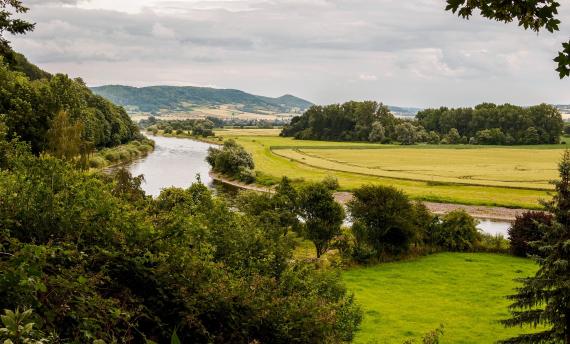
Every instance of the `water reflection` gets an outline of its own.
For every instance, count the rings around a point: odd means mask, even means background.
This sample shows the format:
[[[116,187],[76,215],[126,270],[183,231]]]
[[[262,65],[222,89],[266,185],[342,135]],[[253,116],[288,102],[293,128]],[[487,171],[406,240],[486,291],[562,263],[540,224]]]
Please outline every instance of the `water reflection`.
[[[205,160],[208,148],[213,145],[188,139],[181,139],[155,136],[151,139],[155,141],[155,151],[142,159],[132,163],[128,168],[133,175],[144,175],[145,181],[142,187],[146,193],[155,196],[160,194],[161,189],[173,186],[177,187],[186,188],[196,181],[196,177],[198,174],[204,184],[210,185],[212,181],[209,175],[209,166]]]
[[[508,230],[511,225],[511,223],[507,221],[500,221],[488,219],[478,219],[479,223],[478,228],[482,230],[483,232],[495,235],[500,234],[507,238]]]

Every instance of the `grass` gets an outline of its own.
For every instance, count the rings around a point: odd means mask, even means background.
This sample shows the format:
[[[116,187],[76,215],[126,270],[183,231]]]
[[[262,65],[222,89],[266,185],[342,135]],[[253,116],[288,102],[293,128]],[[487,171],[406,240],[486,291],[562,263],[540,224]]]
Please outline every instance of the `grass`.
[[[512,279],[533,275],[536,269],[535,263],[531,260],[503,255],[483,253],[442,253],[410,261],[383,264],[368,268],[354,268],[343,273],[343,277],[349,289],[355,293],[356,300],[363,306],[364,318],[360,331],[356,337],[355,343],[402,343],[406,340],[421,338],[423,334],[436,328],[442,323],[445,327],[445,333],[442,343],[490,343],[516,335],[529,329],[506,329],[497,321],[509,317],[508,309],[509,301],[504,297],[513,293],[517,283]]]
[[[556,166],[565,146],[558,145],[517,146],[513,147],[495,146],[447,145],[420,145],[405,147],[398,145],[387,145],[345,142],[301,141],[277,136],[278,130],[233,129],[216,131],[216,135],[225,139],[234,138],[253,154],[257,172],[261,173],[264,184],[276,183],[283,175],[298,181],[319,181],[332,173],[338,178],[341,190],[349,191],[366,184],[390,185],[403,190],[413,199],[437,202],[536,209],[540,208],[539,199],[548,199],[549,179],[556,177]]]

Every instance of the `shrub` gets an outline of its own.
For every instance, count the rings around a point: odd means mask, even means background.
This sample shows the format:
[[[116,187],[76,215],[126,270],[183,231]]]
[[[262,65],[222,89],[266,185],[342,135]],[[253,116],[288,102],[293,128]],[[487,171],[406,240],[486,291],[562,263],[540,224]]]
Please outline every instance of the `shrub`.
[[[244,167],[240,167],[240,169],[237,175],[237,178],[241,181],[247,184],[255,183],[256,179],[256,175],[254,171],[250,169]]]
[[[330,190],[333,191],[339,189],[340,186],[338,180],[336,176],[328,174],[323,180],[322,183],[323,184]]]
[[[516,256],[525,257],[529,255],[535,255],[539,253],[538,249],[532,247],[528,243],[541,240],[544,235],[544,227],[552,224],[553,216],[546,213],[534,211],[528,211],[517,217],[508,231],[511,253]]]
[[[253,170],[255,166],[251,155],[240,145],[233,140],[226,140],[221,149],[219,148],[210,147],[208,151],[208,155],[206,158],[207,162],[211,165],[213,170],[220,173],[238,178],[239,178],[240,171]]]
[[[94,156],[90,158],[88,164],[90,168],[101,168],[105,166],[106,164],[106,163],[105,159],[99,156]]]
[[[510,248],[509,241],[501,234],[495,234],[495,235],[487,233],[480,233],[479,240],[476,244],[476,250],[481,252],[502,253],[508,253]]]
[[[473,249],[478,239],[479,232],[478,232],[476,220],[471,216],[462,210],[457,210],[451,212],[444,216],[441,223],[435,228],[434,237],[435,244],[443,248],[450,251],[469,251]]]

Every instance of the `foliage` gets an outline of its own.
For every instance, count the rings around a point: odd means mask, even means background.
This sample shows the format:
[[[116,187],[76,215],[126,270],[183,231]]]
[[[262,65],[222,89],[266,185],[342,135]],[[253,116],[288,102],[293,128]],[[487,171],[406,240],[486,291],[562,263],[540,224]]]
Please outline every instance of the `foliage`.
[[[290,137],[306,140],[361,141],[378,140],[382,138],[382,142],[387,138],[395,139],[395,126],[398,121],[389,110],[387,107],[380,103],[369,101],[360,102],[353,101],[342,104],[336,104],[324,106],[311,106],[302,116],[294,117],[289,125],[284,126],[281,136]]]
[[[366,185],[354,191],[354,197],[347,205],[354,224],[357,246],[369,247],[373,249],[378,258],[388,254],[397,254],[406,252],[419,234],[414,222],[414,207],[406,195],[395,188],[371,185]]]
[[[21,0],[0,0],[0,55],[7,59],[9,61],[14,62],[15,56],[10,46],[10,42],[5,38],[6,32],[13,35],[20,34],[24,34],[33,30],[36,25],[19,18],[14,19],[13,17],[14,13],[20,14],[27,13],[29,9],[23,5]]]
[[[15,135],[30,143],[35,154],[48,149],[48,132],[57,121],[53,121],[57,115],[63,112],[67,115],[69,123],[82,127],[81,140],[92,147],[97,148],[116,146],[139,137],[138,129],[123,109],[91,93],[80,79],[73,80],[65,75],[58,74],[48,79],[42,79],[31,81],[25,75],[11,70],[6,64],[2,63],[0,67],[0,112],[6,115],[6,122],[9,136]]]
[[[265,222],[247,213],[232,211],[224,201],[213,196],[203,184],[196,184],[185,190],[173,188],[164,190],[157,199],[146,197],[140,189],[141,178],[133,178],[123,171],[111,177],[79,171],[68,163],[51,156],[36,157],[28,152],[17,152],[19,145],[7,145],[9,161],[0,172],[0,308],[32,307],[35,311],[34,322],[44,332],[56,331],[62,342],[164,342],[170,341],[175,330],[180,342],[207,343],[248,343],[252,342],[291,343],[347,342],[351,340],[361,319],[361,313],[352,296],[348,294],[335,271],[317,271],[312,265],[292,260],[292,248],[280,223]]]
[[[528,211],[516,217],[515,221],[508,230],[511,252],[513,255],[518,256],[525,257],[533,255],[540,255],[540,251],[537,247],[533,247],[532,243],[543,239],[547,227],[552,226],[553,216],[544,212]]]
[[[501,233],[495,234],[483,233],[479,233],[479,237],[477,242],[475,246],[475,250],[479,252],[484,252],[501,253],[506,254],[510,253],[510,243]]]
[[[515,106],[509,104],[499,105],[485,103],[472,108],[463,108],[451,109],[443,107],[438,109],[428,109],[421,111],[417,114],[417,120],[427,131],[434,131],[441,135],[447,135],[448,143],[459,143],[462,136],[475,138],[477,144],[558,144],[563,127],[562,117],[557,109],[549,105],[543,104],[526,108]],[[457,131],[452,134],[453,128]]]
[[[5,344],[41,344],[51,342],[46,338],[44,337],[42,333],[34,329],[35,323],[31,321],[32,311],[31,309],[23,311],[16,309],[15,311],[5,310],[4,315],[0,316],[2,323],[4,327],[0,328],[0,339]]]
[[[506,23],[517,21],[519,26],[523,27],[526,30],[530,29],[538,33],[543,28],[552,33],[559,30],[560,21],[557,17],[558,13],[559,2],[554,0],[532,1],[511,1],[489,0],[447,0],[447,5],[446,10],[451,11],[464,18],[470,18],[475,10],[479,10],[481,15],[486,18]],[[570,76],[570,42],[563,44],[563,49],[554,60],[558,65],[557,70],[561,78]]]
[[[337,177],[331,174],[329,174],[322,180],[322,184],[324,184],[329,190],[334,191],[339,189],[340,187],[340,185]]]
[[[303,187],[299,193],[299,208],[301,216],[305,222],[305,237],[310,240],[315,244],[317,258],[319,258],[328,250],[331,240],[336,236],[340,234],[340,229],[344,219],[345,215],[343,207],[335,201],[332,191],[328,187],[322,183],[312,183]]]
[[[254,162],[252,157],[241,145],[237,144],[235,140],[226,140],[221,148],[210,147],[208,150],[208,155],[206,160],[212,167],[213,171],[237,178],[245,182],[253,182],[256,174],[248,173],[255,168]]]
[[[415,144],[418,139],[418,133],[416,128],[409,122],[406,122],[396,125],[395,129],[396,135],[396,140],[404,145],[408,145]]]
[[[436,329],[425,334],[421,342],[423,344],[438,344],[440,343],[440,339],[444,334],[444,328],[445,328],[443,324],[441,324],[439,328]],[[404,344],[412,344],[416,342],[412,340],[404,342]]]
[[[473,249],[478,239],[477,221],[463,210],[457,210],[449,213],[443,217],[440,225],[435,227],[435,230],[433,234],[433,240],[435,244],[449,251],[469,251]]]
[[[512,318],[502,321],[504,325],[511,327],[526,325],[536,326],[541,325],[547,328],[539,332],[531,334],[522,334],[516,337],[503,341],[505,343],[568,343],[570,339],[570,305],[568,301],[570,297],[570,266],[569,262],[570,252],[570,151],[566,151],[559,165],[560,180],[555,182],[556,192],[551,202],[545,203],[546,210],[555,215],[552,224],[545,232],[543,237],[531,246],[539,249],[540,256],[535,258],[539,265],[539,269],[535,276],[520,280],[524,283],[516,294],[509,297],[513,302],[510,307]]]

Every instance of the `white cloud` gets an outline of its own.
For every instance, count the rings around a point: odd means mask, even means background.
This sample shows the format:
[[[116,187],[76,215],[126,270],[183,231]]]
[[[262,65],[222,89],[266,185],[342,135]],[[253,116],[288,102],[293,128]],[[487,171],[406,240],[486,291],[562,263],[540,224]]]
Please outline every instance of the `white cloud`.
[[[525,104],[543,102],[569,102],[568,81],[558,81],[552,59],[570,31],[570,7],[563,3],[561,17],[565,35],[537,34],[523,31],[514,24],[506,25],[475,18],[467,22],[443,10],[443,0],[350,0],[178,0],[30,0],[32,10],[29,15],[37,24],[36,31],[26,36],[10,38],[15,48],[23,52],[41,66],[53,72],[59,71],[82,77],[90,84],[118,83],[135,85],[170,84],[218,85],[274,96],[290,93],[321,103],[344,101],[350,99],[374,99],[392,104],[418,106],[469,105],[484,101],[509,102]],[[362,81],[348,84],[345,80]]]

